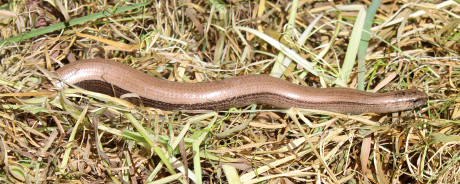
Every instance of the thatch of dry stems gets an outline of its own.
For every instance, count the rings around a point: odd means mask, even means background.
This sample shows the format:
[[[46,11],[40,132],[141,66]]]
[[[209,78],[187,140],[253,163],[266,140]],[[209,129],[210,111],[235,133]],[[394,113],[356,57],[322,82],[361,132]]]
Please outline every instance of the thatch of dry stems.
[[[190,1],[121,1],[43,1],[29,0],[25,1],[9,1],[0,5],[1,112],[0,119],[0,182],[5,183],[69,182],[160,183],[386,183],[458,183],[460,179],[459,145],[460,139],[459,85],[460,73],[460,3],[453,1],[373,1],[374,5],[367,1],[304,1]],[[57,90],[51,72],[69,62],[85,58],[105,58],[125,64],[154,76],[168,80],[193,83],[249,74],[270,74],[298,84],[316,87],[349,87],[380,92],[414,88],[425,91],[431,97],[427,105],[410,111],[391,114],[343,114],[294,108],[279,110],[259,105],[219,112],[208,111],[196,112],[185,111],[171,112],[144,107],[136,107],[122,100],[78,89]],[[370,31],[368,46],[362,41]],[[375,16],[368,6],[376,6]],[[372,21],[369,27],[363,22],[367,19]]]

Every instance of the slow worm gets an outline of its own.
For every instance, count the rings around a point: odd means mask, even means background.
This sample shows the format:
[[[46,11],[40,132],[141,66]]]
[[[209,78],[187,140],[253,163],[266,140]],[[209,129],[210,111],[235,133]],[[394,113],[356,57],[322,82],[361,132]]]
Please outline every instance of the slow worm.
[[[412,109],[426,103],[428,97],[425,93],[417,90],[405,90],[382,93],[370,93],[348,88],[316,88],[300,86],[281,79],[263,75],[245,75],[217,81],[197,83],[185,83],[173,82],[153,77],[120,63],[102,59],[91,59],[77,61],[66,65],[56,71],[57,76],[67,82],[88,90],[107,94],[117,97],[127,93],[134,93],[140,96],[124,98],[137,105],[149,106],[166,110],[177,110],[181,109],[192,110],[200,109],[223,110],[233,107],[240,107],[252,104],[263,104],[278,108],[287,108],[294,107],[324,110],[343,113],[363,113],[367,112],[382,113],[394,112]],[[61,81],[57,85],[64,88],[66,84]]]

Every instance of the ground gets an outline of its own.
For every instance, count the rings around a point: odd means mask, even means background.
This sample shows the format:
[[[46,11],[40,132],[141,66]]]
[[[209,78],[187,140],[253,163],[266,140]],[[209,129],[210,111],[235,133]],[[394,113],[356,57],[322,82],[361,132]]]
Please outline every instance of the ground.
[[[458,183],[460,179],[459,145],[460,139],[460,96],[460,3],[456,1],[285,1],[194,0],[176,1],[37,1],[8,1],[0,2],[0,57],[1,61],[0,88],[0,182],[5,183],[36,183],[40,182],[81,183],[311,183]],[[420,107],[401,112],[382,114],[350,114],[299,108],[279,109],[260,104],[217,111],[169,111],[133,105],[122,99],[74,88],[59,89],[54,71],[69,63],[88,58],[102,58],[122,63],[157,78],[184,83],[195,83],[220,80],[248,74],[267,74],[299,85],[317,88],[351,88],[378,93],[408,89],[415,89],[425,92],[429,98],[428,102]]]

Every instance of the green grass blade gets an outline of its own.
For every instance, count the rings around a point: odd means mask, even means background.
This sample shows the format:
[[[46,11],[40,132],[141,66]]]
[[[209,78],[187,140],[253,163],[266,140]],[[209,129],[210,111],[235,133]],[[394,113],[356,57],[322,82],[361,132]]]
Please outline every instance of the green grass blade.
[[[15,42],[17,42],[41,35],[58,30],[62,29],[79,24],[80,24],[91,21],[97,19],[109,16],[112,14],[124,12],[129,10],[138,8],[149,4],[151,2],[146,2],[142,3],[130,5],[115,9],[113,12],[105,11],[100,12],[82,17],[77,18],[73,19],[68,22],[63,22],[59,23],[46,27],[35,30],[16,36],[3,40],[0,41],[0,46],[5,46]]]
[[[341,68],[340,75],[340,79],[342,79],[342,81],[347,82],[352,72],[353,66],[354,66],[356,57],[357,57],[358,47],[360,41],[364,23],[366,10],[365,10],[364,6],[360,5],[346,5],[348,6],[344,6],[338,7],[338,8],[343,11],[358,11],[358,14],[356,18],[355,24],[353,25],[353,29],[349,40],[350,40],[348,45],[347,50],[345,57],[344,62]]]
[[[373,0],[366,14],[363,30],[360,43],[359,42],[358,53],[358,89],[360,90],[364,90],[365,68],[365,59],[366,51],[368,47],[369,44],[370,34],[369,34],[375,14],[382,1],[383,0]]]

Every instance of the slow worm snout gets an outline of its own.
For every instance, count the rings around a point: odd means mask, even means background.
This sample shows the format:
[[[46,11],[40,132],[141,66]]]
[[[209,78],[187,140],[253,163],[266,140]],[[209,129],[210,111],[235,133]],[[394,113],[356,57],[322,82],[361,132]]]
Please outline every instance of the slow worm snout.
[[[240,107],[255,103],[268,105],[278,108],[286,108],[295,107],[324,110],[345,113],[362,113],[366,112],[385,113],[412,109],[426,103],[428,97],[425,93],[417,90],[406,90],[382,93],[369,93],[347,88],[327,88],[321,89],[301,86],[276,78],[265,75],[246,75],[217,81],[192,84],[167,81],[150,76],[120,63],[102,59],[91,59],[77,61],[64,66],[55,73],[67,82],[92,91],[103,93],[118,97],[127,93],[137,93],[141,98],[130,97],[126,99],[135,104],[140,104],[166,110],[189,109],[187,110],[202,109],[223,110],[232,107]]]

